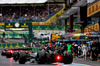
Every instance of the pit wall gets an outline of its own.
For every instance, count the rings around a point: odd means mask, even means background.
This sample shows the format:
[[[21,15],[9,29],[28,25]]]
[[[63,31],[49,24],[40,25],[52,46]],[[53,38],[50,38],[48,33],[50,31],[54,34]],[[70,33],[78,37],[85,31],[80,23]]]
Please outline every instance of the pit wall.
[[[23,43],[9,43],[7,44],[0,44],[0,49],[4,49],[15,48],[21,48],[19,47],[27,48],[31,48],[33,49],[29,51],[31,52],[38,52],[39,47],[33,47],[35,48],[31,47],[26,47],[22,46],[25,44]]]
[[[5,48],[14,48],[17,47],[15,48],[22,47],[23,47],[24,43],[10,43],[6,44],[0,44],[0,49]]]
[[[64,31],[65,29],[65,25],[40,25],[32,24],[32,29],[35,30],[60,30]],[[75,29],[79,29],[80,27],[80,25],[76,25],[74,24],[73,28]],[[5,23],[0,23],[0,28],[3,29],[4,29],[4,27]],[[67,24],[67,28],[69,28],[69,24]]]

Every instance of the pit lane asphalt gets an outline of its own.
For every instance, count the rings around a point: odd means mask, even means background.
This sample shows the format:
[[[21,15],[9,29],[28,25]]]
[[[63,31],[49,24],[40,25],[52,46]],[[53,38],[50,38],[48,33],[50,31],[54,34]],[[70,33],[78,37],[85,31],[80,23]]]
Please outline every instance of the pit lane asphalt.
[[[100,66],[100,62],[94,61],[90,61],[92,60],[88,59],[85,61],[86,60],[82,61],[82,60],[78,58],[74,58],[73,63],[71,64],[67,64],[67,65],[62,63],[58,63],[50,64],[45,64],[41,65],[28,62],[25,64],[20,64],[17,62],[13,61],[13,58],[9,58],[11,59],[4,57],[6,56],[1,56],[1,48],[0,51],[0,66]]]

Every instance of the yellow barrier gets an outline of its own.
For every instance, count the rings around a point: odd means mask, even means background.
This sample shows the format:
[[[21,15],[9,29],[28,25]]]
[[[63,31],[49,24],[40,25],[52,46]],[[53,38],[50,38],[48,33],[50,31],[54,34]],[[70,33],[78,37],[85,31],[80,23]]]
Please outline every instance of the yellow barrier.
[[[58,34],[52,33],[52,40],[56,39],[60,39],[62,37]]]
[[[5,23],[0,23],[0,25],[5,25]]]

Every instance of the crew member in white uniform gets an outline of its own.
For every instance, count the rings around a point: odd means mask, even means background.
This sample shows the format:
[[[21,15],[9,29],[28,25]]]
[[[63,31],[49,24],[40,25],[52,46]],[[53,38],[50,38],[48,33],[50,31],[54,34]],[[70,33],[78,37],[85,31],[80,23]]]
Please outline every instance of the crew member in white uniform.
[[[83,44],[82,49],[84,58],[86,61],[87,52],[87,48],[86,44]]]

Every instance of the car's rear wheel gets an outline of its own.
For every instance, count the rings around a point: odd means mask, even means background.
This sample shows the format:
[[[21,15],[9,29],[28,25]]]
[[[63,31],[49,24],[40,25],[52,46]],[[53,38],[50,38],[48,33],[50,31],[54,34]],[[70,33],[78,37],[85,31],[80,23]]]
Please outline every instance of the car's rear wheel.
[[[63,63],[64,61],[64,64],[71,64],[73,61],[73,56],[71,52],[69,52],[65,55],[64,59]]]
[[[25,64],[26,60],[26,53],[25,52],[21,52],[20,55],[19,60],[19,64]]]
[[[1,56],[5,56],[5,52],[2,51],[1,54]]]
[[[13,60],[17,61],[19,58],[19,53],[18,52],[14,52],[13,55]]]
[[[46,62],[46,52],[44,51],[42,52],[38,52],[37,54],[37,58],[36,59],[38,64],[45,64]]]
[[[11,53],[7,53],[6,56],[6,58],[11,58],[12,56],[12,54]]]
[[[7,55],[6,54],[6,58],[11,58],[13,56]]]

